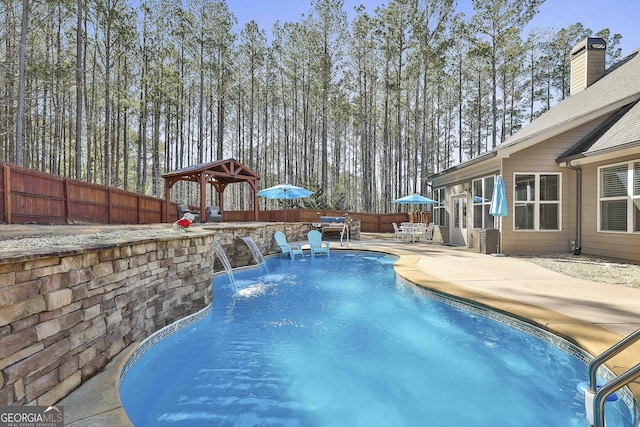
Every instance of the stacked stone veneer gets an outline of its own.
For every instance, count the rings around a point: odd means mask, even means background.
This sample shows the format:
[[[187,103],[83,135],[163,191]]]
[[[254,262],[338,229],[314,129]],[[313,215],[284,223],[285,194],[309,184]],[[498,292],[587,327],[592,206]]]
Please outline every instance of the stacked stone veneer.
[[[114,242],[96,247],[39,251],[26,254],[14,254],[0,258],[0,406],[29,404],[48,405],[55,403],[100,370],[125,347],[148,336],[157,330],[181,318],[204,308],[212,300],[211,285],[214,272],[222,269],[214,266],[212,243],[214,239],[221,243],[234,267],[253,264],[252,255],[238,236],[251,236],[264,255],[277,250],[272,237],[278,226],[264,224],[239,227],[225,227],[214,230],[200,229],[184,234],[168,233],[168,237]],[[288,234],[304,236],[308,225],[293,224],[287,228]]]

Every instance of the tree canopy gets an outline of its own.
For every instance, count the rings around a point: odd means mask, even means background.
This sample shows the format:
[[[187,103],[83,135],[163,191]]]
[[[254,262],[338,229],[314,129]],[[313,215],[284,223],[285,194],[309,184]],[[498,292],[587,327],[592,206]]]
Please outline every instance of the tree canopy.
[[[162,173],[195,164],[235,157],[262,177],[263,187],[286,181],[318,190],[318,196],[308,201],[318,207],[378,213],[398,209],[388,201],[412,192],[430,193],[424,184],[427,176],[488,151],[568,95],[570,49],[584,37],[596,35],[607,39],[609,63],[618,59],[620,36],[605,28],[595,34],[578,22],[567,28],[524,31],[543,0],[473,0],[473,16],[458,14],[453,0],[392,0],[372,11],[357,7],[350,22],[342,0],[311,0],[308,13],[295,22],[277,22],[271,30],[262,28],[253,20],[240,29],[225,0],[158,1],[96,0],[56,1],[26,0],[2,2],[0,32],[0,145],[4,161],[60,175],[163,197]],[[240,188],[226,192],[225,207],[242,210],[251,205],[251,194]],[[180,187],[173,193],[179,202],[193,203],[198,197],[196,188]]]

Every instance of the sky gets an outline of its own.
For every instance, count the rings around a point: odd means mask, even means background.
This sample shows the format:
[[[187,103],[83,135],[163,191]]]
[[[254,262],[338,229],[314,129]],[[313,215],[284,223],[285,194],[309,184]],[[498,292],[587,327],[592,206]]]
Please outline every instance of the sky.
[[[557,30],[581,22],[586,28],[590,28],[594,33],[604,28],[609,28],[612,34],[619,33],[623,36],[620,46],[623,57],[640,47],[640,25],[638,19],[640,15],[640,1],[636,0],[548,0],[539,8],[539,12],[527,28],[527,30],[535,28],[553,28]],[[281,23],[300,21],[301,14],[307,15],[311,9],[311,0],[228,0],[227,4],[238,20],[238,31],[244,27],[250,20],[255,20],[261,28],[265,30],[269,39],[273,25],[277,20]],[[355,6],[362,4],[370,15],[374,14],[376,7],[384,4],[388,4],[388,0],[343,0],[350,22],[355,14],[353,11]],[[469,19],[473,12],[470,0],[458,0],[458,12],[464,12]]]

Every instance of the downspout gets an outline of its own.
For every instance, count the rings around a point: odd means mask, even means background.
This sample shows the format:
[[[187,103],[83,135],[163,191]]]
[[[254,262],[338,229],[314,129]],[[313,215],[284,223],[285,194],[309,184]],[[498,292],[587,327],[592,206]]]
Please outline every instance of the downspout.
[[[576,214],[576,236],[575,247],[573,251],[573,255],[580,255],[581,251],[581,229],[582,207],[582,172],[581,168],[571,165],[571,159],[566,164],[569,169],[574,170],[577,174]]]

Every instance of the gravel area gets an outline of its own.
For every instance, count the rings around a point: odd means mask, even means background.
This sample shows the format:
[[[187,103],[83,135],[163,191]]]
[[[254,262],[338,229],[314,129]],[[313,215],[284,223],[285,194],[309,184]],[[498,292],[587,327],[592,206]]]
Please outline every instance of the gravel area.
[[[3,253],[52,248],[60,249],[99,245],[131,239],[159,238],[179,234],[185,234],[184,230],[175,227],[171,224],[158,224],[149,226],[31,226],[12,226],[0,225],[0,259]]]
[[[571,277],[580,278],[598,282],[631,287],[636,288],[640,288],[640,265],[610,260],[592,256],[586,255],[575,256],[570,254],[556,254],[554,255],[523,255],[518,257],[553,271],[561,273]]]
[[[183,230],[173,230],[169,229],[165,231],[159,231],[135,230],[115,232],[105,232],[93,234],[82,234],[66,236],[47,236],[23,238],[15,238],[8,240],[0,240],[0,252],[38,249],[43,248],[63,248],[85,246],[124,240],[124,239],[153,238],[165,236],[170,234],[180,233],[185,234]]]

